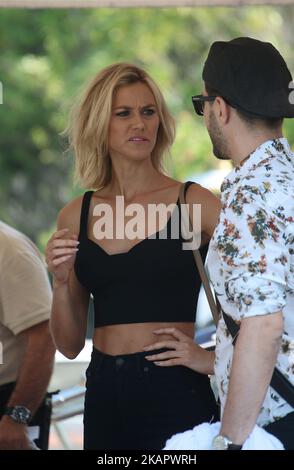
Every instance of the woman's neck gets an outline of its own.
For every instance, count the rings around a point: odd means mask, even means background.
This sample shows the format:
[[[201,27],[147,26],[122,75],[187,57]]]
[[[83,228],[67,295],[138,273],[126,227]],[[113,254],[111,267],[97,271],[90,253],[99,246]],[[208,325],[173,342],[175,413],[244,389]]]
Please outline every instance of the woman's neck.
[[[108,189],[114,194],[124,196],[125,202],[130,201],[135,198],[136,195],[151,191],[156,188],[163,177],[165,176],[155,169],[150,161],[146,165],[145,162],[137,162],[141,164],[127,162],[127,164],[116,164],[112,165],[112,178]]]

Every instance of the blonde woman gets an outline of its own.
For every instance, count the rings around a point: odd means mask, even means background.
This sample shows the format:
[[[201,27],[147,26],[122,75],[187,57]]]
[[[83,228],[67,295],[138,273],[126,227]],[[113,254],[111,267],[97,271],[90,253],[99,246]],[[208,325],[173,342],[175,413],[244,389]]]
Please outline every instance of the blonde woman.
[[[68,358],[75,358],[84,346],[90,293],[94,299],[95,322],[92,359],[87,371],[84,423],[84,449],[161,449],[170,435],[217,417],[217,409],[206,373],[207,355],[193,342],[195,314],[200,282],[191,251],[183,249],[181,236],[171,237],[172,229],[179,221],[176,215],[179,204],[178,199],[181,183],[165,175],[162,168],[163,155],[169,151],[174,139],[174,123],[159,88],[147,73],[138,67],[123,62],[106,67],[95,77],[72,114],[68,132],[76,160],[76,176],[82,186],[92,190],[72,201],[60,211],[57,222],[58,230],[49,240],[46,253],[48,266],[54,278],[54,294],[51,323],[51,328],[57,348]],[[219,202],[210,192],[193,183],[186,194],[187,201],[202,205],[202,224],[203,242],[211,236],[218,216]],[[169,217],[150,217],[149,210],[160,205],[165,208],[174,207]],[[143,348],[154,342],[159,336],[169,346],[150,353]],[[135,206],[137,215],[135,224],[131,216]],[[199,367],[202,374],[190,369]]]

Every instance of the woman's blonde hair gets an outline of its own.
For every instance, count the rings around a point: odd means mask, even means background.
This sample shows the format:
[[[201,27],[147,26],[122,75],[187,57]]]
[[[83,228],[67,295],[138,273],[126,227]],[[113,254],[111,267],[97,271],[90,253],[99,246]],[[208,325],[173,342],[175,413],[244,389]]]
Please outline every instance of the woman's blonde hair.
[[[168,109],[163,96],[158,86],[148,74],[139,67],[126,63],[116,63],[103,69],[92,81],[77,104],[72,109],[68,126],[65,132],[68,136],[70,145],[74,152],[75,158],[75,181],[85,188],[99,189],[107,185],[111,178],[111,161],[108,146],[108,129],[111,116],[113,96],[115,91],[118,87],[133,84],[137,82],[145,83],[153,93],[159,117],[159,125],[156,143],[151,155],[153,166],[160,171],[163,171],[163,157],[169,150],[174,140],[175,134],[175,122]]]

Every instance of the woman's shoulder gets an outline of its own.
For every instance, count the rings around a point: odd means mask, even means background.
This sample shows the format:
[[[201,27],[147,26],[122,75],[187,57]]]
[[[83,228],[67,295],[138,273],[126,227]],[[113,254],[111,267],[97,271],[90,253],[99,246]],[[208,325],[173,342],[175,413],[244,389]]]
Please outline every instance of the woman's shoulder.
[[[188,188],[186,194],[186,199],[187,203],[191,203],[198,204],[196,203],[207,205],[205,204],[211,205],[215,205],[215,206],[220,208],[221,203],[220,202],[219,198],[206,188],[195,182],[189,182],[191,183]]]
[[[209,239],[210,239],[214,231],[216,224],[218,223],[219,215],[221,208],[221,203],[218,197],[217,197],[210,191],[197,183],[192,183],[187,190],[186,199],[187,204],[201,204],[201,230],[203,234],[206,234],[207,238],[203,237],[204,243]]]
[[[57,219],[57,225],[58,229],[69,228],[69,230],[75,233],[79,233],[80,221],[82,203],[84,195],[82,195],[75,198],[68,203],[59,211]]]

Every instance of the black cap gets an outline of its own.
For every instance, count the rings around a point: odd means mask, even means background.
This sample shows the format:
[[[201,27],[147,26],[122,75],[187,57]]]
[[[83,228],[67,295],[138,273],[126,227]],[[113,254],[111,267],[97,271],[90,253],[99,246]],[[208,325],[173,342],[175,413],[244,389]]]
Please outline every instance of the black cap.
[[[219,41],[213,43],[204,66],[202,77],[206,85],[216,91],[224,98],[235,107],[261,117],[275,118],[294,117],[294,103],[290,103],[290,93],[294,89],[289,87],[292,77],[290,72],[282,56],[272,44],[247,37],[240,37],[227,42]]]

